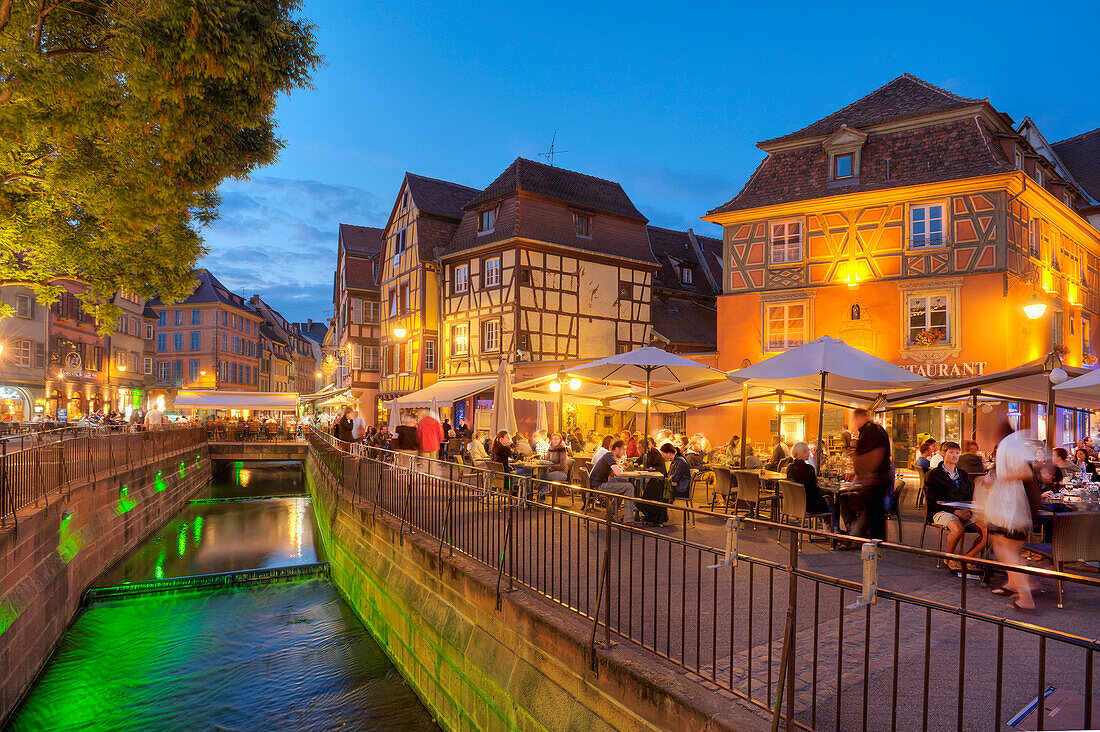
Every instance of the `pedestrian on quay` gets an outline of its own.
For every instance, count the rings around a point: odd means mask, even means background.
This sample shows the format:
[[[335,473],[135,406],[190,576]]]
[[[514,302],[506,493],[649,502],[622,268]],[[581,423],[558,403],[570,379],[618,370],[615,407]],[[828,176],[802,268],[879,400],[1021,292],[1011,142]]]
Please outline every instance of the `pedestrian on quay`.
[[[438,461],[441,446],[445,438],[442,425],[429,410],[423,410],[417,425],[418,456],[428,459],[422,461],[422,469],[433,472],[435,463],[430,461]]]
[[[886,540],[886,519],[885,500],[891,489],[893,472],[890,459],[889,438],[884,428],[873,421],[867,409],[857,409],[853,411],[852,424],[857,431],[856,446],[853,453],[853,465],[857,487],[855,506],[856,518],[849,533],[854,536],[882,540]]]
[[[340,417],[334,423],[333,433],[336,439],[349,444],[353,441],[354,411],[351,407],[346,407]]]
[[[975,499],[977,504],[983,506],[983,516],[996,558],[1000,562],[1011,565],[1024,565],[1023,544],[1029,537],[1041,500],[1037,494],[1033,502],[1024,482],[1033,482],[1033,469],[1029,461],[1034,455],[1034,450],[1022,432],[1012,432],[1006,423],[1000,431],[1009,433],[997,445],[994,469],[979,481]],[[999,588],[992,590],[993,594],[1013,598],[1011,605],[1018,611],[1030,614],[1035,611],[1031,580],[1026,573],[1007,571],[1007,581]]]
[[[393,443],[394,451],[408,456],[402,464],[407,467],[412,465],[419,450],[418,429],[415,421],[409,414],[403,414],[400,419],[400,423],[396,430],[396,437]]]

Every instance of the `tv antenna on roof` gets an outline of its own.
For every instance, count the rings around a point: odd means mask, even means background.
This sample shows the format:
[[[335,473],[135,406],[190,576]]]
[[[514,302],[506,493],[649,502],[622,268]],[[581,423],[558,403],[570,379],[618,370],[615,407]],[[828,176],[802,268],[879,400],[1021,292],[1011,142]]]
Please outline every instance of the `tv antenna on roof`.
[[[540,153],[540,156],[548,160],[549,165],[553,167],[555,164],[555,155],[562,154],[569,152],[567,151],[555,150],[556,137],[557,131],[556,129],[548,152]]]

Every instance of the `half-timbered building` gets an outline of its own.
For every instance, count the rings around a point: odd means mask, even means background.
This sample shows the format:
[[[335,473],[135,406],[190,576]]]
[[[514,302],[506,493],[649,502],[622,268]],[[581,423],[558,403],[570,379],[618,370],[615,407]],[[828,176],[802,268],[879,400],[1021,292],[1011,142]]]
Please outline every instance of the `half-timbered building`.
[[[379,410],[378,395],[380,376],[380,339],[381,309],[379,283],[383,243],[383,229],[342,224],[339,230],[338,255],[333,294],[334,311],[332,344],[325,356],[323,368],[329,372],[340,389],[351,393],[363,418],[369,422],[375,420]]]
[[[379,265],[378,284],[381,300],[381,398],[384,402],[435,383],[439,369],[438,341],[440,324],[438,267],[435,262],[435,252],[450,242],[463,217],[463,205],[479,192],[458,184],[406,173],[383,233],[382,255]]]
[[[494,373],[501,360],[547,362],[603,357],[648,343],[652,336],[650,303],[653,275],[658,268],[647,239],[647,222],[618,183],[519,158],[488,186],[465,202],[461,220],[453,237],[440,252],[444,346],[440,366],[443,376],[464,376]]]
[[[1060,349],[1071,366],[1095,360],[1093,329],[1100,315],[1100,234],[1081,214],[1091,199],[1014,128],[1012,120],[985,100],[965,98],[906,74],[857,101],[796,132],[759,143],[766,156],[738,195],[703,218],[724,228],[724,274],[718,308],[720,366],[731,369],[828,334],[931,378],[955,377],[1006,370]],[[918,429],[943,438],[961,436],[957,404],[897,417],[905,426],[894,438],[910,442]],[[1033,295],[1043,298],[1049,307],[1041,320],[1027,320],[1023,307]],[[1038,408],[1023,408],[1020,422],[1040,425]],[[1065,432],[1078,429],[1068,412]],[[1002,418],[1009,405],[998,404]]]

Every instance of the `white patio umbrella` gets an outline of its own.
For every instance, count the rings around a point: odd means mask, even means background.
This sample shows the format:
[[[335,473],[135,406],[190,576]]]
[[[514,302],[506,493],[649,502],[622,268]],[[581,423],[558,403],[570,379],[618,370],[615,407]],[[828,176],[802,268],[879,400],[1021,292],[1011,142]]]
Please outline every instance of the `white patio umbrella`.
[[[547,432],[549,431],[546,407],[546,403],[541,400],[537,402],[536,431]],[[561,428],[559,425],[559,432]]]
[[[646,381],[645,399],[650,402],[651,383],[694,381],[709,376],[720,376],[722,372],[686,358],[655,347],[642,347],[583,365],[571,368],[570,373],[582,373],[604,381]],[[649,417],[651,409],[646,408],[645,431],[649,435]]]
[[[503,430],[507,430],[512,435],[517,431],[517,424],[515,416],[512,378],[510,365],[506,360],[502,360],[499,365],[497,379],[494,389],[494,397],[493,412],[490,424],[490,428],[493,435]]]
[[[606,403],[608,407],[617,411],[641,413],[645,411],[647,406],[650,408],[651,413],[665,414],[678,412],[684,410],[683,406],[651,400],[647,400],[643,397],[637,396],[611,400]]]
[[[819,392],[818,465],[821,465],[820,454],[823,436],[823,422],[826,392],[828,388],[858,391],[879,391],[892,388],[904,388],[929,383],[928,379],[852,347],[840,340],[825,336],[726,375],[731,380],[778,389],[811,389]]]
[[[1055,390],[1067,393],[1070,392],[1085,396],[1093,396],[1100,397],[1100,370],[1092,370],[1083,374],[1054,385]]]

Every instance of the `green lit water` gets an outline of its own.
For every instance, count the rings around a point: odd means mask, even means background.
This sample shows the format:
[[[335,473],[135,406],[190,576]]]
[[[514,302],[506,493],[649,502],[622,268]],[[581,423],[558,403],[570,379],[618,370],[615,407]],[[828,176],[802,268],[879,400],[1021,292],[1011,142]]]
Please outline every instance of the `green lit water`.
[[[327,578],[225,589],[149,595],[96,602],[76,619],[9,723],[12,730],[269,730],[340,729],[405,730],[436,729],[433,719]],[[155,558],[170,548],[178,555],[167,576],[184,576],[190,567],[220,568],[227,562],[232,564],[236,544],[249,565],[259,557],[286,556],[285,564],[295,564],[302,534],[285,528],[286,521],[299,528],[312,523],[307,499],[234,503],[227,517],[217,519],[213,537],[208,533],[211,521],[203,520],[196,540],[195,518],[227,504],[191,505],[165,529],[107,574],[116,578],[130,572],[136,577],[157,568]],[[175,523],[188,521],[183,551],[173,544]],[[259,480],[258,494],[272,495],[270,481]],[[249,520],[267,515],[257,521],[272,534],[266,537]],[[300,501],[306,501],[305,522],[300,522]]]

